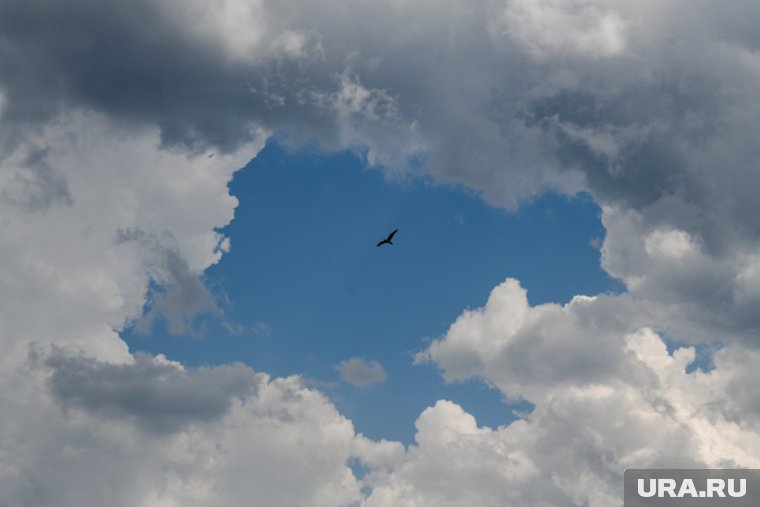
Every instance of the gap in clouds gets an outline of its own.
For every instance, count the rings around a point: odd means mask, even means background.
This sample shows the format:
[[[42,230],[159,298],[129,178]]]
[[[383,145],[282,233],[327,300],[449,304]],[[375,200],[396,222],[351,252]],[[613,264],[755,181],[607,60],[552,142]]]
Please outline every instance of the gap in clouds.
[[[479,424],[494,428],[532,409],[529,403],[504,404],[500,392],[477,381],[446,385],[434,365],[413,365],[413,355],[443,334],[464,308],[482,307],[491,289],[508,277],[518,278],[528,290],[529,303],[568,302],[574,295],[621,291],[621,285],[600,269],[598,248],[605,236],[598,208],[586,194],[571,198],[547,194],[511,214],[484,204],[476,195],[459,189],[434,186],[424,179],[387,180],[381,171],[366,168],[359,156],[349,152],[327,155],[314,151],[290,152],[273,140],[244,170],[237,173],[230,190],[240,200],[233,222],[222,231],[231,239],[231,250],[204,275],[216,295],[225,317],[196,316],[192,332],[174,336],[163,318],[155,318],[151,332],[140,335],[134,327],[122,333],[131,349],[163,354],[188,366],[225,364],[236,360],[276,376],[300,374],[329,395],[340,411],[355,424],[357,431],[371,437],[413,442],[414,423],[420,412],[440,399],[453,400],[478,418]],[[388,374],[384,382],[361,389],[341,381],[336,364],[354,357],[379,362]],[[392,229],[400,229],[392,246],[377,248],[376,243]]]
[[[672,356],[675,351],[681,348],[694,348],[694,360],[685,367],[685,373],[691,373],[700,370],[705,373],[707,373],[715,369],[714,354],[725,346],[723,343],[717,340],[707,343],[690,343],[670,338],[665,331],[657,330],[663,340],[667,349],[668,353]]]

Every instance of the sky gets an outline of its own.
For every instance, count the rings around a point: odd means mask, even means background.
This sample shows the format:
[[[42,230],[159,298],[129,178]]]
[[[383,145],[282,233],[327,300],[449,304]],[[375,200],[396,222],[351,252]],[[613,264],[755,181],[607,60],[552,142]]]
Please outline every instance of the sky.
[[[599,246],[604,235],[599,209],[588,196],[566,197],[548,194],[512,214],[485,204],[474,194],[436,186],[424,180],[387,181],[379,170],[366,168],[359,157],[349,152],[327,155],[309,151],[289,153],[273,140],[232,182],[229,189],[240,201],[233,220],[223,231],[233,242],[229,253],[204,273],[206,284],[227,301],[223,318],[199,315],[185,332],[172,334],[164,320],[147,332],[137,323],[122,335],[133,351],[161,352],[187,365],[198,366],[241,361],[255,369],[280,376],[301,375],[318,385],[365,436],[413,442],[415,417],[438,398],[450,399],[471,410],[482,423],[495,427],[513,419],[511,404],[503,402],[498,390],[477,382],[445,384],[433,366],[414,363],[414,354],[442,335],[463,308],[483,306],[488,291],[509,276],[526,281],[531,303],[566,303],[577,293],[591,294],[614,290],[619,286],[599,267]],[[355,360],[355,381],[341,376],[340,363]],[[392,248],[375,245],[394,228],[400,229]],[[366,365],[377,360],[384,382],[369,382],[376,377]],[[526,403],[516,402],[514,408],[524,412]]]
[[[760,14],[753,2],[643,1],[628,5],[604,0],[330,1],[217,0],[0,1],[0,506],[304,506],[620,506],[625,468],[760,468],[760,395],[754,374],[759,366],[760,232],[757,221],[760,42],[756,29]],[[397,227],[394,245],[374,246]]]

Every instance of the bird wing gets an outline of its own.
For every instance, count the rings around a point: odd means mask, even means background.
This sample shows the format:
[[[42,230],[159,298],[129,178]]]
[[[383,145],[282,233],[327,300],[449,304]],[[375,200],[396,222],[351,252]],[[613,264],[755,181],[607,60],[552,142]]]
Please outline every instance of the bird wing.
[[[383,240],[377,244],[378,247],[388,242],[387,239],[385,239]]]
[[[398,231],[398,229],[395,229],[394,231],[390,233],[387,239],[388,241],[392,240],[394,236]]]

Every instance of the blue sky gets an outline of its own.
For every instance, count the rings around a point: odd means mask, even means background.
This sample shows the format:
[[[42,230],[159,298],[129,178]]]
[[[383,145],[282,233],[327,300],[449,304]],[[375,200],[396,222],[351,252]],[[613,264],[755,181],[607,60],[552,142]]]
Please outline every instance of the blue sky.
[[[415,417],[438,399],[450,399],[473,413],[481,424],[495,427],[514,420],[513,409],[523,412],[530,406],[527,402],[505,403],[500,392],[476,380],[446,385],[433,364],[413,364],[413,355],[427,347],[431,339],[440,338],[463,309],[483,306],[490,290],[510,276],[521,280],[531,304],[568,302],[574,295],[619,291],[621,285],[600,269],[598,246],[605,236],[598,207],[586,194],[570,198],[549,193],[511,213],[488,205],[470,190],[436,185],[419,178],[389,179],[377,168],[369,168],[353,151],[327,155],[313,150],[290,152],[273,140],[253,161],[235,175],[230,192],[240,200],[233,222],[222,230],[231,240],[232,250],[205,273],[206,282],[224,303],[224,318],[198,318],[193,334],[172,336],[161,321],[148,334],[123,333],[131,349],[164,354],[187,365],[213,365],[236,361],[278,376],[300,374],[329,395],[339,409],[354,422],[357,430],[370,437],[413,442]],[[379,361],[388,374],[385,382],[362,389],[341,381],[335,364],[353,357]],[[376,243],[395,227],[399,229],[393,246],[375,247]],[[222,321],[239,330],[232,334]]]

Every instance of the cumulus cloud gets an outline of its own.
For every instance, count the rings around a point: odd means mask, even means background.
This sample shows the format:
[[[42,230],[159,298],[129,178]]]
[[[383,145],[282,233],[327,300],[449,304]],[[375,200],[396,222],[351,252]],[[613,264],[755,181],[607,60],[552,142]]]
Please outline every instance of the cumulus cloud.
[[[219,2],[115,2],[96,6],[85,0],[34,3],[6,0],[1,7],[4,140],[10,144],[30,128],[54,117],[61,109],[88,108],[133,124],[157,126],[164,145],[183,145],[197,151],[212,144],[229,151],[252,139],[251,125],[288,132],[292,140],[317,139],[325,149],[355,147],[371,161],[396,170],[422,170],[439,180],[471,186],[494,204],[512,207],[548,188],[569,192],[587,189],[602,203],[634,207],[655,225],[670,225],[704,237],[714,248],[740,234],[758,240],[753,194],[756,172],[747,169],[756,158],[752,132],[757,130],[758,69],[752,7],[744,2],[724,10],[709,2],[640,2],[624,5],[603,0],[470,2],[447,0],[446,4],[363,2],[283,5],[268,1],[226,0]]]
[[[24,140],[17,150],[26,151],[26,146],[43,146],[51,171],[66,184],[68,199],[49,201],[45,209],[30,210],[24,202],[0,202],[4,225],[2,270],[5,274],[0,282],[5,299],[0,327],[4,357],[23,360],[28,342],[55,342],[64,347],[77,345],[96,357],[125,360],[126,348],[114,331],[140,316],[151,280],[168,287],[167,292],[179,296],[163,305],[169,315],[178,317],[204,308],[196,299],[178,297],[190,291],[204,296],[195,281],[204,268],[218,261],[228,242],[215,229],[231,221],[236,200],[228,194],[227,181],[261,148],[261,141],[243,147],[239,153],[209,159],[161,149],[158,129],[133,129],[94,113],[71,113]],[[138,231],[151,241],[125,241],[125,231]],[[4,165],[2,170],[14,173],[16,165]]]
[[[72,204],[72,199],[65,179],[53,170],[47,158],[47,151],[43,148],[25,145],[24,149],[16,150],[6,161],[6,169],[2,174],[0,197],[0,203],[6,206],[23,208],[28,211],[43,211],[55,204]]]
[[[3,223],[0,328],[0,395],[6,416],[0,423],[0,503],[4,505],[114,505],[118,506],[217,505],[347,505],[362,500],[365,483],[354,475],[348,463],[353,459],[384,470],[404,453],[401,444],[370,441],[355,433],[352,426],[322,394],[306,388],[299,378],[273,379],[239,364],[190,369],[165,358],[130,353],[117,332],[128,323],[140,318],[150,295],[154,309],[157,299],[151,287],[159,287],[166,298],[159,306],[164,318],[182,324],[195,312],[214,308],[213,300],[199,278],[204,269],[217,262],[230,243],[216,230],[230,221],[237,202],[226,187],[235,172],[262,148],[263,133],[233,153],[200,154],[163,148],[159,128],[136,127],[93,112],[70,112],[18,142],[22,163],[32,147],[42,147],[52,177],[16,189],[15,198],[0,201],[0,218]],[[5,157],[2,169],[12,175],[26,170],[23,164],[9,164]],[[54,179],[50,195],[38,189]],[[41,194],[62,197],[37,199]]]
[[[146,505],[342,505],[618,505],[624,466],[756,466],[758,398],[747,388],[757,367],[757,305],[760,301],[757,145],[760,67],[757,11],[751,2],[612,2],[601,0],[358,2],[283,3],[263,0],[177,1],[0,1],[0,288],[0,397],[9,415],[0,422],[0,504],[19,505]],[[548,189],[569,193],[585,190],[603,207],[602,267],[627,285],[625,295],[578,296],[567,305],[530,305],[516,280],[495,288],[484,308],[466,312],[418,358],[437,363],[448,381],[479,377],[513,398],[527,398],[537,407],[526,419],[498,429],[482,428],[458,406],[441,401],[420,415],[416,443],[406,451],[397,444],[364,440],[321,394],[304,388],[297,378],[271,380],[239,365],[186,371],[180,365],[130,353],[118,333],[127,323],[164,317],[172,330],[186,333],[197,313],[220,311],[200,277],[230,246],[217,229],[231,221],[236,203],[226,188],[234,172],[255,156],[268,134],[283,131],[294,146],[314,139],[322,149],[351,148],[392,174],[419,174],[472,188],[491,204],[512,208]],[[710,373],[683,371],[695,354],[690,347],[667,353],[666,338],[723,341]],[[371,470],[359,481],[345,463],[357,457]],[[382,370],[364,362],[349,375],[366,379]],[[30,363],[30,347],[46,359]]]
[[[514,0],[505,4],[498,22],[493,25],[495,31],[510,36],[524,45],[526,49],[538,57],[567,53],[571,54],[575,53],[592,57],[614,56],[624,51],[626,47],[625,23],[619,13],[600,2],[578,1],[560,2],[553,0],[528,1],[524,0]]]
[[[159,356],[136,355],[132,363],[116,364],[64,353],[55,349],[37,348],[26,379],[10,390],[8,375],[3,377],[3,402],[10,415],[0,425],[3,447],[3,466],[0,470],[0,501],[5,505],[37,505],[196,506],[221,505],[288,506],[311,505],[329,507],[354,504],[362,499],[365,483],[354,475],[348,464],[351,459],[383,470],[403,456],[403,446],[390,442],[373,442],[355,433],[351,422],[344,418],[322,394],[305,387],[299,377],[273,379],[239,364],[188,370]],[[30,377],[45,383],[31,382]]]
[[[753,306],[757,301],[757,293],[751,281],[756,264],[755,248],[746,244],[731,251],[715,252],[704,236],[668,225],[652,225],[639,211],[604,208],[601,216],[608,233],[601,250],[602,266],[608,273],[624,281],[631,296],[640,302],[658,305],[659,325],[668,328],[670,333],[688,341],[738,340],[750,346],[756,346],[760,322]]]
[[[350,359],[342,361],[335,366],[343,380],[359,388],[365,388],[385,381],[387,375],[381,364],[375,360],[368,361],[361,358],[350,358]]]
[[[528,399],[536,407],[524,419],[494,430],[477,427],[473,418],[452,404],[441,402],[418,420],[417,448],[410,451],[400,473],[390,478],[381,488],[389,497],[376,505],[435,505],[437,492],[421,495],[423,488],[433,489],[432,476],[422,476],[428,460],[441,461],[440,452],[453,456],[468,438],[480,442],[461,454],[482,448],[464,469],[479,478],[488,472],[477,470],[481,460],[497,460],[502,466],[487,467],[502,476],[483,488],[470,481],[440,495],[475,495],[474,505],[621,505],[623,472],[626,468],[727,468],[756,466],[760,443],[756,400],[744,387],[752,381],[747,366],[760,360],[757,350],[731,345],[714,353],[715,368],[709,372],[686,369],[695,359],[694,347],[680,347],[669,353],[664,339],[644,323],[658,314],[632,310],[628,296],[577,297],[565,306],[548,304],[531,307],[518,281],[508,280],[493,290],[485,307],[464,312],[443,336],[417,357],[436,362],[449,382],[477,376],[510,396]],[[438,486],[457,480],[452,470],[438,470]],[[435,413],[435,425],[420,424]]]
[[[509,279],[493,290],[484,308],[466,311],[452,324],[444,339],[434,341],[427,350],[417,355],[417,361],[431,360],[441,366],[445,379],[452,381],[481,376],[493,383],[510,396],[524,396],[558,383],[568,384],[607,381],[617,368],[624,353],[618,342],[621,335],[636,329],[636,322],[627,317],[633,312],[625,308],[627,297],[618,299],[614,296],[601,296],[594,298],[579,296],[566,305],[548,304],[532,307],[528,304],[527,293],[515,279]],[[620,311],[620,317],[616,316],[614,310]]]

